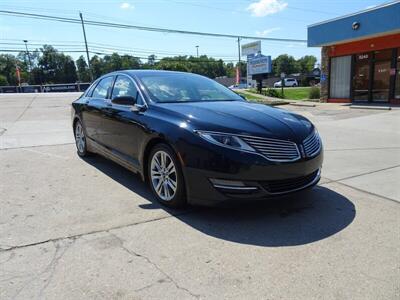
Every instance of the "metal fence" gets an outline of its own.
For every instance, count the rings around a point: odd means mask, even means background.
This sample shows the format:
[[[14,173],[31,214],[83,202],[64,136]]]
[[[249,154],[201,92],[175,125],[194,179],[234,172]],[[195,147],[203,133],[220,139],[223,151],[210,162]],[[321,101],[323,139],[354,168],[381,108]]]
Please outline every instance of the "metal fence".
[[[75,83],[71,84],[56,84],[36,85],[14,86],[0,86],[0,93],[37,93],[60,92],[82,92],[86,90],[90,85],[90,83]]]

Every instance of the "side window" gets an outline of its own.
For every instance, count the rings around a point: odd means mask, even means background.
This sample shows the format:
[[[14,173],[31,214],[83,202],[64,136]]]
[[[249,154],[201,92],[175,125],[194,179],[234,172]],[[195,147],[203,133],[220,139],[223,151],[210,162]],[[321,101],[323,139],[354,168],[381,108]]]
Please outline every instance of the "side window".
[[[110,76],[110,77],[103,78],[97,85],[93,92],[92,97],[95,98],[106,98],[109,90],[111,87],[113,79],[114,78]]]
[[[135,98],[137,102],[141,102],[139,98],[140,98],[139,93],[133,81],[129,78],[125,76],[121,76],[119,75],[115,81],[112,93],[112,98],[123,96],[130,96]]]

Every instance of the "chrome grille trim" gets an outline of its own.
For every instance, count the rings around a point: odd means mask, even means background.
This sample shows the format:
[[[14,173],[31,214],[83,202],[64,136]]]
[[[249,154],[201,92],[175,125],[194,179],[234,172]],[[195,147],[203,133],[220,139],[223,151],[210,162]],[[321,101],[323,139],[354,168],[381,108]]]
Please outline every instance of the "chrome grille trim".
[[[306,157],[312,157],[316,155],[320,152],[322,145],[320,138],[317,132],[314,130],[303,142],[304,152],[305,150]]]
[[[299,150],[296,143],[289,141],[267,138],[249,136],[237,135],[244,141],[253,148],[269,160],[279,162],[290,162],[295,161],[301,158]]]

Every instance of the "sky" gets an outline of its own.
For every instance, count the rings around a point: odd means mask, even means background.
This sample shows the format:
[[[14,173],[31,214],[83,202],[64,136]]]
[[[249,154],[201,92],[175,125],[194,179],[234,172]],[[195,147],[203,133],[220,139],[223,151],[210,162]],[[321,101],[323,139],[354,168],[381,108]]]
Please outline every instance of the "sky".
[[[218,33],[306,40],[308,25],[365,9],[389,1],[377,0],[229,0],[120,0],[0,0],[0,10],[9,10],[65,17],[79,18],[79,10],[85,19],[164,28]],[[200,54],[221,58],[228,62],[238,60],[237,40],[228,38],[203,37],[168,33],[159,33],[145,31],[86,26],[86,32],[90,50],[111,53],[116,51],[112,48],[118,48],[120,54],[128,53],[142,58],[154,53],[158,58],[176,55],[196,55],[196,45]],[[84,50],[82,29],[80,25],[0,15],[0,49],[24,49],[23,40],[28,40],[29,51],[45,43],[51,44],[69,54],[75,59],[85,53],[72,53],[67,50]],[[290,42],[286,43],[267,41],[262,41],[262,53],[274,57],[286,53],[297,58],[306,55],[314,55],[320,58],[320,48],[308,48],[306,44]],[[242,44],[255,40],[241,40]]]

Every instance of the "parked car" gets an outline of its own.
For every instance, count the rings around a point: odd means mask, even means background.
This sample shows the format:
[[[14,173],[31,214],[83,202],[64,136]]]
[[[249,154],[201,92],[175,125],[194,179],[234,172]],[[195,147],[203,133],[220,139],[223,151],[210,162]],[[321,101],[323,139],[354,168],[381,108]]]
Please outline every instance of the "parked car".
[[[322,143],[314,125],[306,118],[288,111],[260,104],[248,102],[234,92],[212,80],[195,74],[165,71],[141,70],[112,72],[97,79],[81,97],[72,103],[72,122],[78,155],[84,157],[92,153],[98,153],[139,174],[143,180],[147,181],[155,197],[163,204],[174,207],[186,204],[215,204],[236,199],[260,199],[299,191],[314,186],[319,181],[323,155]]]
[[[250,87],[246,84],[248,83],[239,83],[241,84],[237,84],[229,86],[229,88],[234,90],[235,89],[246,89]]]
[[[298,85],[298,81],[296,79],[292,78],[285,78],[284,81],[284,86],[287,87],[297,87]],[[275,88],[280,87],[282,87],[282,82],[281,80],[276,82],[275,81],[274,86]]]

